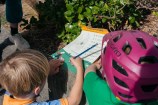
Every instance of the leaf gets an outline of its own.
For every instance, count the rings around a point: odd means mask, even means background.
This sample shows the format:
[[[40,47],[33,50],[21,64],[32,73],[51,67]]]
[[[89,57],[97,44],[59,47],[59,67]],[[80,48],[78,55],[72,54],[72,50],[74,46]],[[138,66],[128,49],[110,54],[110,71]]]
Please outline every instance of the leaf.
[[[99,10],[100,9],[96,6],[94,6],[92,10],[92,14],[98,14]]]
[[[141,26],[140,25],[136,20],[135,22],[137,27]]]
[[[129,17],[129,21],[131,24],[135,22],[135,17],[131,16]]]
[[[63,14],[66,16],[71,16],[72,12],[71,10],[67,11]]]
[[[68,22],[65,26],[66,31],[69,32],[73,29],[73,25],[69,23]]]
[[[89,14],[91,14],[91,9],[90,8],[86,8],[86,12]]]
[[[68,10],[73,10],[73,8],[72,4],[66,4],[67,11]]]
[[[120,0],[120,3],[123,5],[125,5],[124,0]]]
[[[85,17],[81,14],[79,14],[78,17],[79,20],[83,20],[84,18]]]
[[[106,18],[102,18],[102,22],[104,23],[108,20]]]
[[[157,11],[153,11],[152,14],[158,17],[158,12]]]
[[[95,16],[94,18],[94,22],[96,22],[98,20]]]
[[[83,6],[82,6],[78,8],[78,14],[80,14],[82,12],[83,8]]]
[[[73,18],[74,17],[66,17],[66,18],[68,22],[72,22]]]
[[[103,7],[104,5],[104,1],[100,1],[99,3],[99,7]]]
[[[109,6],[107,4],[106,2],[103,8],[105,8],[106,11],[109,10]]]
[[[89,7],[92,11],[93,7],[93,6],[89,6]]]

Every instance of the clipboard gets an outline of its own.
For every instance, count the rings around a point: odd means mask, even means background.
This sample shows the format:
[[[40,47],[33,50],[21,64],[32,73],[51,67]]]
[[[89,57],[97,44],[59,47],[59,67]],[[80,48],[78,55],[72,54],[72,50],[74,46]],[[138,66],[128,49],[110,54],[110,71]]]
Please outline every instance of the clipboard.
[[[81,55],[80,57],[83,58],[83,65],[84,69],[85,69],[97,59],[101,54],[101,50],[102,40],[104,36],[104,35],[108,33],[108,30],[104,29],[97,28],[93,28],[85,26],[81,26],[82,30],[79,36],[73,41],[67,45],[66,46],[50,56],[52,56],[52,58],[57,59],[58,53],[58,52],[63,54],[61,55],[64,60],[63,68],[67,68],[69,70],[74,73],[76,73],[76,70],[74,66],[72,65],[71,64],[69,60],[70,60],[70,57],[74,56],[74,57],[78,55],[82,52],[83,52],[88,48],[91,46],[93,46],[96,42],[97,44],[98,45]]]

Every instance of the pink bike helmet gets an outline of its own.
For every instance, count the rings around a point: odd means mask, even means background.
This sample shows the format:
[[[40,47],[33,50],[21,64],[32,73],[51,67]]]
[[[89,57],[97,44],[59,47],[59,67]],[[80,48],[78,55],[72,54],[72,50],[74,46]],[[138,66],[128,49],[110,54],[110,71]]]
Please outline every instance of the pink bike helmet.
[[[102,44],[102,49],[101,60],[103,68],[102,74],[106,79],[109,86],[116,97],[125,102],[133,103],[146,101],[158,99],[158,41],[155,37],[151,36],[144,32],[139,31],[135,30],[137,31],[118,31],[112,32],[104,36]]]

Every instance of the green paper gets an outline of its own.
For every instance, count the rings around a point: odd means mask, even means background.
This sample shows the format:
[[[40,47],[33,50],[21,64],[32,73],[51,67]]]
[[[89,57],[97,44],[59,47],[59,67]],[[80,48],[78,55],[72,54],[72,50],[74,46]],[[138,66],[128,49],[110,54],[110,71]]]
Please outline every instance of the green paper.
[[[64,58],[64,64],[62,66],[65,70],[67,67],[67,70],[72,71],[70,72],[76,73],[76,69],[70,62],[71,55],[67,53],[64,49],[62,49],[60,50],[55,53],[51,55],[53,57],[51,58],[58,59],[58,55],[57,52],[62,52],[63,53],[62,56],[63,60]],[[91,64],[90,62],[83,60],[83,64],[84,70]]]

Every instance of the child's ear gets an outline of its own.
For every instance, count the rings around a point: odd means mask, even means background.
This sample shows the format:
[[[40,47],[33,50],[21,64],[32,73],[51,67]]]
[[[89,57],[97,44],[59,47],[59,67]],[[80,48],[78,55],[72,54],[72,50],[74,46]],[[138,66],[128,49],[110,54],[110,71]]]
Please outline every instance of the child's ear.
[[[35,88],[34,91],[35,95],[39,95],[39,94],[41,90],[41,88],[39,86]]]

